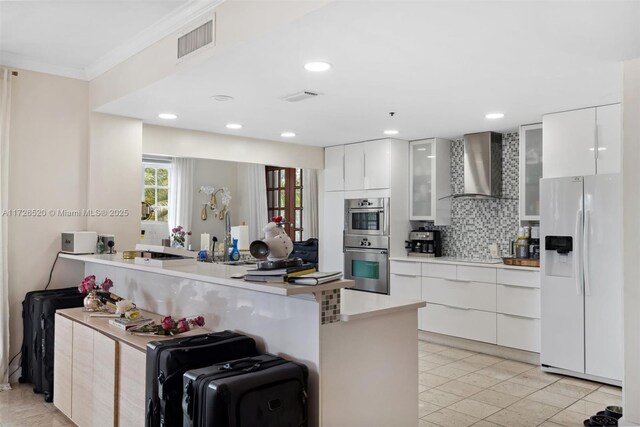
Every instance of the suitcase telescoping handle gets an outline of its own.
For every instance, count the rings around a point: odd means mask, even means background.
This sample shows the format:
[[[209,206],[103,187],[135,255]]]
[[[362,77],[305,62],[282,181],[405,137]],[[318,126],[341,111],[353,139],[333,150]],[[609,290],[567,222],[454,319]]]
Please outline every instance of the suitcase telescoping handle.
[[[262,364],[262,360],[249,358],[247,359],[242,359],[225,363],[218,369],[225,371],[242,370],[244,372],[251,372],[259,369]]]

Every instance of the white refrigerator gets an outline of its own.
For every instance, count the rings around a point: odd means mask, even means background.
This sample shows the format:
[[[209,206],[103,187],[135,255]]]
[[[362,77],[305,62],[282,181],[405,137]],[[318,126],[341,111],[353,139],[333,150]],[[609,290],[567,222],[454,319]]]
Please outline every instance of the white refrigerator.
[[[622,249],[622,181],[620,173],[588,176],[542,179],[540,183],[541,279],[541,363],[544,370],[620,385],[623,376]]]

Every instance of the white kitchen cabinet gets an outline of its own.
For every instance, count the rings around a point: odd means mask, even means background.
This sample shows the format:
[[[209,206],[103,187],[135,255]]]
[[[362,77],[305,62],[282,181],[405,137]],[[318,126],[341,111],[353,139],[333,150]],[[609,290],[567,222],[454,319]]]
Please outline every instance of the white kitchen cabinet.
[[[539,319],[503,314],[497,314],[497,344],[506,347],[510,347],[533,352],[540,353],[540,321]]]
[[[620,173],[622,160],[621,153],[621,141],[622,137],[621,130],[621,104],[613,104],[611,105],[596,107],[597,136],[596,141],[597,148],[596,153],[597,164],[596,168],[597,174]]]
[[[609,105],[543,115],[543,178],[591,175],[598,173],[619,173],[621,169],[621,159],[620,104]]]
[[[450,153],[451,141],[438,138],[424,139],[410,142],[410,181],[409,202],[410,220],[425,221],[433,221],[435,225],[449,225],[451,221],[451,202],[449,197],[451,193],[450,160]]]
[[[344,158],[345,147],[341,144],[340,146],[328,147],[325,148],[324,179],[324,191],[343,191],[345,179]]]
[[[324,192],[323,214],[321,218],[322,239],[319,242],[319,266],[321,271],[343,271],[343,240],[344,218],[344,192],[337,191],[329,192]]]
[[[400,273],[392,273],[390,275],[390,296],[396,298],[409,301],[411,300],[422,301],[421,278],[419,274],[415,275]],[[418,311],[418,328],[421,325],[424,308],[420,308]]]
[[[462,281],[447,279],[424,277],[422,279],[422,294],[426,302],[448,305],[463,308],[469,308],[496,312],[496,285],[488,283],[466,281]]]
[[[479,341],[496,344],[497,340],[496,325],[496,313],[471,309],[450,305],[432,304],[427,302],[422,322],[422,329],[433,332],[443,334]]]
[[[344,145],[344,174],[345,180],[344,187],[346,191],[360,190],[383,189],[389,188],[390,172],[390,139],[380,140]]]
[[[520,127],[519,137],[520,155],[520,168],[519,166],[520,180],[519,204],[520,206],[520,220],[527,221],[539,221],[540,216],[539,203],[539,181],[542,177],[543,169],[543,162],[542,123],[526,125]]]

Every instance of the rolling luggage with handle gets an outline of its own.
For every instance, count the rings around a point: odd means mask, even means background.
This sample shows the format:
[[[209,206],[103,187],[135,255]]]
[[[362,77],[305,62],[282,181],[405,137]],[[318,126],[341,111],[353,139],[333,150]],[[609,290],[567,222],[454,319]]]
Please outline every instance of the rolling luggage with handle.
[[[22,313],[23,321],[23,341],[21,349],[21,375],[18,382],[25,383],[33,383],[35,393],[43,392],[43,364],[45,356],[43,350],[43,334],[43,307],[46,302],[53,302],[54,312],[58,308],[81,307],[83,303],[84,295],[80,294],[77,287],[28,292],[25,296]],[[52,350],[50,360],[46,361],[48,365],[53,366],[53,354]],[[56,306],[62,298],[66,302],[59,307]],[[49,381],[52,382],[52,369]],[[52,338],[49,347],[52,349]],[[52,320],[50,326],[54,325]]]
[[[146,359],[146,412],[145,423],[146,427],[167,426],[174,427],[182,425],[182,378],[184,373],[189,370],[229,360],[257,355],[256,342],[251,338],[232,331],[222,331],[213,333],[184,337],[161,341],[154,341],[147,344]]]
[[[183,383],[184,387],[182,408],[184,416],[183,427],[298,427],[307,425],[307,388],[308,370],[305,365],[292,362],[270,354],[264,354],[259,356],[246,358],[188,371],[184,376]]]
[[[48,298],[44,298],[42,302],[40,320],[40,345],[37,352],[40,357],[34,358],[34,376],[33,381],[34,387],[34,391],[44,393],[45,402],[53,402],[54,366],[54,348],[55,326],[55,316],[56,310],[83,306],[84,294],[79,294],[76,288],[75,294],[55,296]]]

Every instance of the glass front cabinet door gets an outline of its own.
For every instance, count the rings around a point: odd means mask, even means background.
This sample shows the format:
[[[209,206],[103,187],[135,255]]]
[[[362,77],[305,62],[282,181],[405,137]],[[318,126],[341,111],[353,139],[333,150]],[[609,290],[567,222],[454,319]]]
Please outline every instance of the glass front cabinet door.
[[[543,166],[542,123],[526,125],[521,126],[519,135],[520,151],[520,219],[523,221],[539,221],[540,217],[539,198],[540,180],[542,177]]]
[[[437,138],[423,140],[414,141],[410,143],[410,190],[409,196],[410,212],[410,220],[421,221],[433,221],[435,225],[450,225],[450,199],[451,193],[450,170],[450,141]]]

